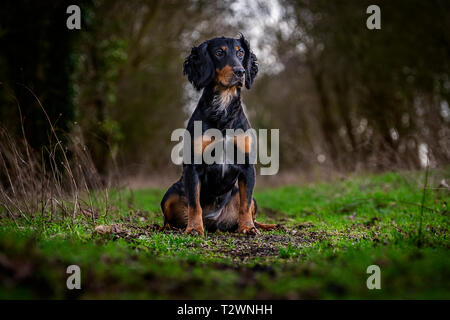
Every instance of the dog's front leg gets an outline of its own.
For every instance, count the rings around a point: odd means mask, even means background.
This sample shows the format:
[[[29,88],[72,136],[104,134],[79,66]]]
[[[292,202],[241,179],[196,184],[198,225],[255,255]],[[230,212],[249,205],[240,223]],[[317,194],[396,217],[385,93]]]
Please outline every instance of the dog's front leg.
[[[192,234],[196,233],[200,235],[204,234],[203,222],[202,217],[202,209],[200,203],[200,189],[201,187],[198,175],[193,166],[189,166],[185,168],[184,177],[184,181],[185,191],[188,202],[188,222],[186,230],[186,234]]]
[[[254,224],[253,219],[252,213],[250,209],[253,196],[252,196],[255,183],[255,170],[253,165],[246,165],[243,170],[238,179],[238,183],[240,200],[239,214],[238,227],[238,231],[241,233],[251,235],[255,235],[259,233]]]

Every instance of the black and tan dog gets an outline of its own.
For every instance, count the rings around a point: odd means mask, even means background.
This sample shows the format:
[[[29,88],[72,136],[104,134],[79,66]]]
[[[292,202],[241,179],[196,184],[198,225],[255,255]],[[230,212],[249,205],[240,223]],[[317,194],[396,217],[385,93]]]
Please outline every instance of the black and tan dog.
[[[269,230],[275,228],[275,225],[261,224],[255,221],[257,208],[256,202],[252,195],[255,183],[255,168],[246,157],[245,164],[221,164],[217,163],[183,164],[183,173],[181,178],[169,188],[162,200],[161,207],[164,214],[164,227],[186,228],[186,233],[204,234],[204,229],[211,231],[218,229],[222,231],[237,231],[241,233],[254,235],[258,233],[258,229]],[[249,90],[258,72],[257,58],[250,50],[249,42],[242,36],[238,39],[221,37],[209,40],[194,48],[184,62],[184,73],[197,90],[204,89],[200,100],[187,125],[187,131],[194,137],[194,121],[201,121],[203,134],[209,128],[219,129],[225,136],[226,129],[242,129],[244,132],[251,127],[242,107],[240,95],[243,85]],[[250,135],[242,139],[234,139],[235,148],[248,156],[251,146]],[[212,140],[203,136],[192,144],[193,155],[195,151],[194,146],[199,144],[202,152]]]

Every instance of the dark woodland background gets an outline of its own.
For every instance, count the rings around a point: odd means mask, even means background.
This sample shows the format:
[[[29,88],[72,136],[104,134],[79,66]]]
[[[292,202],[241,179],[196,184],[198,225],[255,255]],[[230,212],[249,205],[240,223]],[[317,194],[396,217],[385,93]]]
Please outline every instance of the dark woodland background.
[[[215,36],[236,36],[240,31],[248,38],[259,60],[260,72],[252,89],[244,92],[244,102],[253,128],[280,128],[280,172],[349,172],[418,169],[429,163],[432,168],[450,163],[450,0],[367,1],[339,0],[219,1],[193,0],[137,1],[100,0],[75,2],[54,0],[40,1],[18,1],[2,0],[0,6],[0,126],[19,138],[25,136],[32,148],[38,152],[53,139],[48,120],[39,105],[41,103],[60,136],[75,136],[85,144],[97,169],[105,175],[116,169],[127,175],[165,175],[180,169],[170,162],[170,152],[175,143],[170,141],[171,130],[183,127],[199,96],[182,75],[182,64],[191,47]],[[67,6],[75,3],[81,7],[82,19],[81,31],[66,29]],[[366,9],[371,3],[381,6],[381,30],[368,30]]]

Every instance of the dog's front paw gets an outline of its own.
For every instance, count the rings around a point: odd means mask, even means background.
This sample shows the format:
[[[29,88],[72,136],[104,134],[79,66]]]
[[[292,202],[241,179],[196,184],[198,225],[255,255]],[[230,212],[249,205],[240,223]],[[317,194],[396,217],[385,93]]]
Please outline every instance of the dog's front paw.
[[[196,235],[200,235],[203,236],[204,234],[204,230],[202,226],[201,225],[199,226],[188,226],[185,231],[186,234]]]
[[[259,232],[254,225],[246,225],[244,226],[240,226],[239,229],[239,233],[240,233],[247,235],[255,235],[259,234]]]

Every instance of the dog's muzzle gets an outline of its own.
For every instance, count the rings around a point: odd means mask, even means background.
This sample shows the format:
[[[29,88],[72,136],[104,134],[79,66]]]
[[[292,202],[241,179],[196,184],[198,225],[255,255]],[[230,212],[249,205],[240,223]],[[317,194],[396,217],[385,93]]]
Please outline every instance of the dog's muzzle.
[[[242,87],[244,83],[245,79],[245,69],[242,67],[237,67],[233,68],[233,81],[232,85],[235,86]]]

